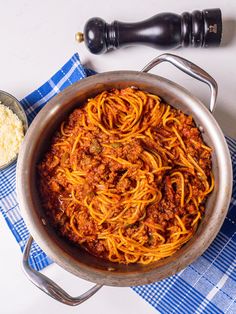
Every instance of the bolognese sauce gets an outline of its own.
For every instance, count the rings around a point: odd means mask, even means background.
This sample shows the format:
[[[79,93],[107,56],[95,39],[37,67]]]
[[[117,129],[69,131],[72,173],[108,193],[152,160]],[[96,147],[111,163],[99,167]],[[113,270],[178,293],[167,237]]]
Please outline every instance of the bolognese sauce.
[[[73,111],[61,125],[52,140],[51,145],[38,166],[40,192],[42,197],[43,206],[50,222],[61,235],[76,245],[81,246],[94,255],[113,262],[124,263],[138,263],[147,264],[171,255],[192,237],[204,214],[207,195],[213,190],[214,184],[211,160],[212,149],[203,142],[200,132],[191,117],[165,103],[160,97],[132,87],[119,90],[113,89],[101,93]]]

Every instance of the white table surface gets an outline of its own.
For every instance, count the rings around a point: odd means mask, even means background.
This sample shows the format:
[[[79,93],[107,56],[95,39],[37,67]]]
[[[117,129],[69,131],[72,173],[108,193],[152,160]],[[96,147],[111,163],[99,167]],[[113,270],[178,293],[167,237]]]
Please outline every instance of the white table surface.
[[[139,70],[153,58],[163,52],[146,47],[134,47],[116,51],[105,55],[96,56],[89,53],[83,44],[77,44],[74,39],[74,33],[83,30],[84,23],[91,17],[96,16],[103,17],[107,22],[111,22],[115,19],[122,21],[137,21],[150,17],[159,12],[172,12],[181,13],[185,11],[218,7],[222,9],[224,24],[223,46],[219,48],[211,49],[188,48],[171,51],[186,58],[202,67],[214,77],[219,85],[219,93],[215,117],[226,134],[236,138],[236,26],[236,2],[232,0],[205,0],[179,1],[175,0],[115,1],[44,0],[0,0],[1,13],[0,24],[0,89],[13,94],[20,99],[43,83],[76,52],[79,52],[82,62],[99,72],[122,69]],[[28,314],[35,313],[72,313],[89,314],[94,312],[104,314],[137,313],[158,313],[150,305],[129,288],[119,288],[105,287],[89,300],[78,307],[72,308],[58,303],[41,292],[28,281],[21,271],[21,254],[17,244],[7,227],[2,217],[0,217],[0,313]],[[153,72],[171,79],[186,87],[208,105],[209,99],[209,91],[207,86],[190,78],[167,64],[163,64],[156,68]],[[43,272],[52,278],[71,294],[78,295],[87,289],[91,284],[73,276],[55,265],[51,265]]]

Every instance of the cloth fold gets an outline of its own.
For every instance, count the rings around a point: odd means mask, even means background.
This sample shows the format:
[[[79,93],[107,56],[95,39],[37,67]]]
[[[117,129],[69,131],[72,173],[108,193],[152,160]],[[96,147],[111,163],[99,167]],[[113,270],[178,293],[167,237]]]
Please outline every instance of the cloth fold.
[[[177,274],[159,282],[143,286],[131,287],[136,292],[155,308],[162,313],[226,313],[231,314],[236,313],[236,198],[236,141],[230,138],[226,138],[231,153],[233,170],[233,191],[232,198],[227,216],[223,225],[218,235],[206,252],[193,263],[189,266]],[[21,102],[30,123],[43,106],[53,97],[65,88],[79,80],[91,75],[95,74],[95,72],[81,65],[78,53],[74,54],[66,64],[42,86],[21,100]],[[22,250],[24,249],[29,233],[20,213],[16,195],[15,180],[16,163],[6,169],[0,172],[0,210],[8,226]],[[36,243],[34,243],[31,250],[30,257],[30,264],[34,269],[39,271],[50,264],[52,262]]]

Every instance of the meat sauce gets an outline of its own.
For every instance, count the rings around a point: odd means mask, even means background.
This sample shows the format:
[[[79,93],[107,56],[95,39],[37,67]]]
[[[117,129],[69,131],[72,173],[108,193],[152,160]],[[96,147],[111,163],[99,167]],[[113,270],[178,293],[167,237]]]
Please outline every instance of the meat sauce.
[[[130,110],[131,106],[125,99],[131,94],[133,104],[137,96],[144,102],[148,94],[128,87],[128,89],[107,91],[103,98],[99,95],[81,107],[74,110],[55,135],[47,152],[38,166],[40,192],[44,209],[50,222],[62,236],[75,244],[83,247],[91,253],[101,258],[116,262],[126,263],[137,262],[145,263],[156,260],[158,246],[181,240],[184,228],[193,234],[196,229],[193,222],[204,215],[206,196],[212,190],[211,157],[211,150],[203,141],[201,135],[192,118],[160,101],[150,96],[143,107],[142,116],[138,119],[139,127],[134,133],[135,124],[121,136],[125,118],[119,106],[103,112],[108,116],[107,121],[96,107],[90,106],[92,100],[97,104],[104,98],[104,103],[110,104],[109,100],[116,96]],[[98,117],[98,125],[92,120],[94,116]],[[154,113],[158,118],[151,123]],[[154,111],[155,106],[159,106],[159,112]],[[153,251],[154,257],[148,258]],[[141,254],[135,252],[135,246]],[[159,258],[165,257],[164,252]],[[133,252],[131,243],[134,245]]]

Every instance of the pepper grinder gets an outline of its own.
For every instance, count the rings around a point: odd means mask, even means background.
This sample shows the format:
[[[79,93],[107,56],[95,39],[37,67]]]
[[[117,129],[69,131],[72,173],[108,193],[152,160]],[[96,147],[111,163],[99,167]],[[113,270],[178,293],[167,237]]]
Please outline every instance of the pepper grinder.
[[[159,49],[167,49],[192,46],[195,47],[206,47],[219,46],[221,42],[222,32],[222,17],[220,8],[214,9],[206,9],[201,11],[196,10],[191,13],[185,12],[180,15],[173,13],[160,13],[144,21],[133,23],[126,23],[115,21],[110,24],[106,23],[103,19],[96,17],[89,19],[85,25],[83,33],[79,32],[75,35],[78,42],[84,41],[89,51],[94,54],[101,54],[114,49],[141,44]]]

